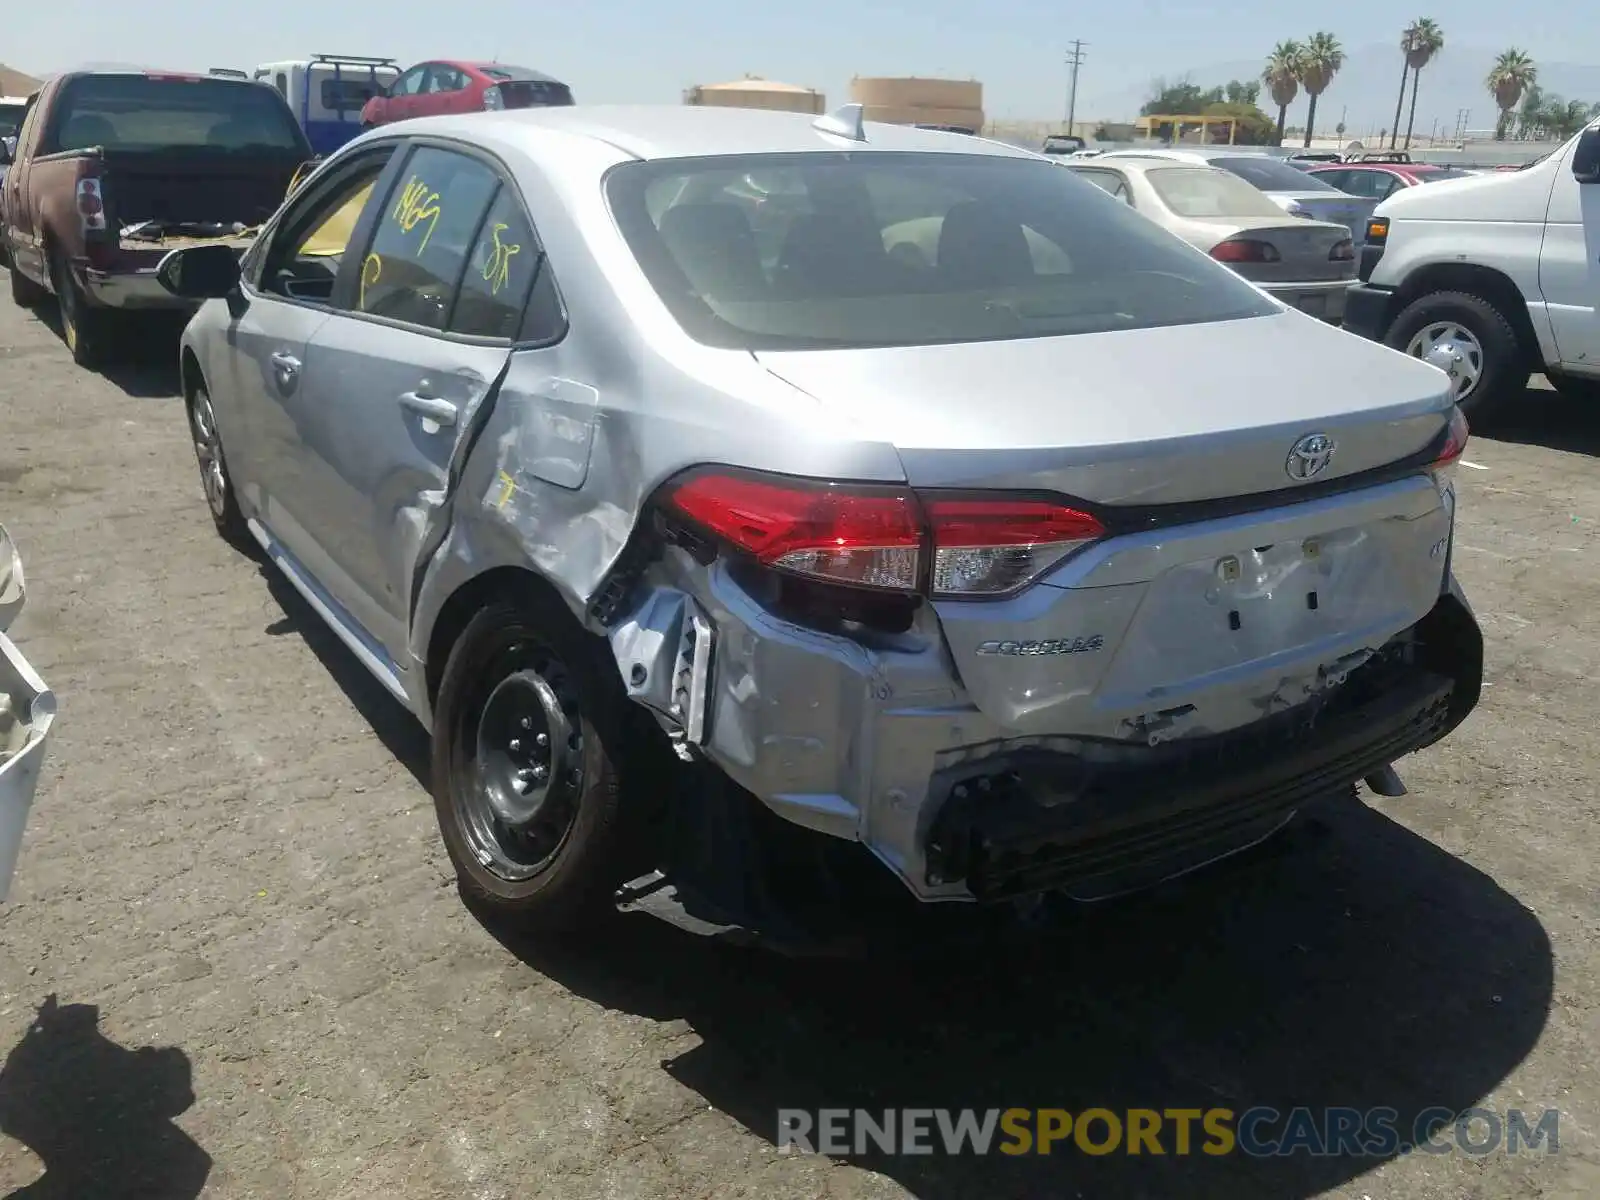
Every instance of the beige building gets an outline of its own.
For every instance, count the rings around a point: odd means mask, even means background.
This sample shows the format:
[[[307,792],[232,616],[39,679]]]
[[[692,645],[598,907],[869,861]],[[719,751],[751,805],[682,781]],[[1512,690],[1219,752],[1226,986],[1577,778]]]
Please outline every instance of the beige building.
[[[894,124],[948,126],[981,132],[985,123],[981,83],[977,81],[910,77],[904,78],[858,77],[851,81],[851,100],[864,106],[864,119]]]
[[[685,105],[733,107],[820,114],[825,111],[825,98],[821,91],[747,75],[744,79],[727,83],[700,85],[687,89],[683,96]]]

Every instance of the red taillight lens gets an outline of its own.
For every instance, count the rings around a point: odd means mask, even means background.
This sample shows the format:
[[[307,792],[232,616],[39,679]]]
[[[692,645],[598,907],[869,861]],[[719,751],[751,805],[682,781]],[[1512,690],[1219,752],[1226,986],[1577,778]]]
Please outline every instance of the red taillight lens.
[[[1431,466],[1431,470],[1437,480],[1446,484],[1453,477],[1454,469],[1463,456],[1468,442],[1470,432],[1467,420],[1459,407],[1454,407],[1448,424],[1445,443]]]
[[[970,597],[1003,595],[1027,584],[1080,547],[1105,535],[1103,525],[1092,515],[1048,501],[995,498],[946,498],[934,493],[922,497],[931,528],[934,551],[931,587],[935,596]]]
[[[1354,241],[1350,239],[1344,239],[1333,246],[1329,254],[1329,261],[1352,261],[1355,257]]]
[[[840,584],[915,592],[920,580],[924,535],[914,496],[905,488],[846,485],[715,472],[692,476],[671,490],[668,500],[680,513],[767,566]]]
[[[1268,263],[1280,261],[1281,256],[1278,250],[1269,243],[1251,239],[1230,239],[1219,243],[1210,250],[1211,257],[1220,262],[1227,263]]]
[[[76,207],[85,230],[104,230],[106,226],[103,198],[100,188],[100,179],[91,175],[81,175],[76,182]]]
[[[707,469],[668,487],[667,504],[709,533],[774,569],[837,584],[914,593],[924,588],[924,552],[931,550],[930,592],[942,598],[990,598],[1006,595],[1027,585],[1081,547],[1105,535],[1105,528],[1093,515],[1047,500],[928,492],[919,495],[902,486],[853,485]]]

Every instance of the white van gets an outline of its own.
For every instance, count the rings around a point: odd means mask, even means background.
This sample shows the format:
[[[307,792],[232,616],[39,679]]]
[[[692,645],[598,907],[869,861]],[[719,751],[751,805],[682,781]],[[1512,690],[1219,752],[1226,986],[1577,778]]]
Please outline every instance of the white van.
[[[1521,395],[1532,372],[1541,371],[1562,393],[1600,400],[1600,125],[1597,121],[1548,156],[1526,167],[1403,189],[1381,203],[1370,218],[1357,284],[1347,296],[1344,328],[1434,363],[1451,374],[1462,410],[1478,413]]]

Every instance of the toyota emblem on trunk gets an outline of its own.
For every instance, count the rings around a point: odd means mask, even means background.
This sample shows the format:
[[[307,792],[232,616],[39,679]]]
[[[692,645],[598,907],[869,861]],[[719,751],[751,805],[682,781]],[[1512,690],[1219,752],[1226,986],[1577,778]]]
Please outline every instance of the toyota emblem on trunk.
[[[1325,434],[1316,433],[1302,437],[1294,443],[1289,452],[1285,466],[1286,472],[1290,478],[1299,481],[1309,480],[1323,472],[1331,462],[1335,449],[1335,442]]]

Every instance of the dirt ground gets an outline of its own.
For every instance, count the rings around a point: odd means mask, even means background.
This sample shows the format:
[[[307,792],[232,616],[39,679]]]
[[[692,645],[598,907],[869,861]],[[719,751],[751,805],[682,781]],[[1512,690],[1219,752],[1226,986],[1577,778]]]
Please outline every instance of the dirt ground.
[[[665,1198],[1347,1197],[1352,1200],[1600,1196],[1600,989],[1599,646],[1600,416],[1558,401],[1541,383],[1499,427],[1476,435],[1462,470],[1458,568],[1488,637],[1488,683],[1481,708],[1447,743],[1401,765],[1412,795],[1332,813],[1275,848],[1150,896],[1089,914],[1069,936],[981,955],[954,947],[915,966],[797,964],[712,946],[641,915],[623,921],[608,943],[555,953],[488,931],[462,907],[436,835],[421,734],[285,586],[221,543],[208,521],[171,371],[172,338],[152,335],[140,364],[99,376],[73,368],[53,326],[0,302],[0,513],[25,557],[29,603],[12,634],[60,697],[61,715],[15,885],[0,926],[0,1194],[94,1198]],[[1053,1154],[1049,1157],[786,1156],[775,1149],[778,1108],[897,1107],[1390,1107],[1409,1117],[1428,1107],[1561,1110],[1559,1154],[1288,1158]]]

